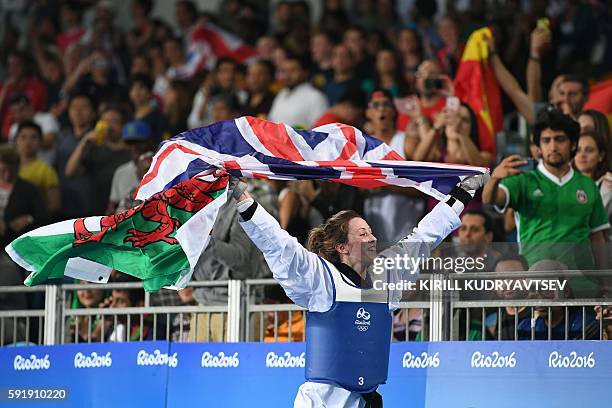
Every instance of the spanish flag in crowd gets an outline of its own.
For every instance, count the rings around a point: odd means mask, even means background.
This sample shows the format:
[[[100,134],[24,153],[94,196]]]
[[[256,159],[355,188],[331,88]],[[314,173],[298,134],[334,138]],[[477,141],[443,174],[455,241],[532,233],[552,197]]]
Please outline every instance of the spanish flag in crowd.
[[[612,124],[612,79],[611,79],[593,85],[590,87],[589,98],[583,110],[593,109],[603,113],[607,116],[609,122]]]
[[[454,83],[456,96],[462,101],[470,106],[478,118],[480,148],[491,153],[495,158],[496,150],[495,135],[502,127],[503,115],[499,84],[488,61],[489,53],[486,36],[492,36],[491,29],[483,28],[473,32],[467,41]]]

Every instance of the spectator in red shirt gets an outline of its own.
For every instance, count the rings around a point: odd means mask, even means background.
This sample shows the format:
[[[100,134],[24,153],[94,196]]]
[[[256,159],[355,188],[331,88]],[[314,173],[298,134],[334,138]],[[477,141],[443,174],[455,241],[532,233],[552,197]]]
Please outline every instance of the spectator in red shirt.
[[[13,122],[13,116],[8,108],[8,100],[12,94],[19,93],[26,95],[29,100],[36,111],[43,111],[46,103],[47,89],[43,82],[39,80],[31,74],[29,61],[32,61],[25,53],[18,51],[12,51],[8,56],[7,62],[8,70],[8,79],[4,82],[0,82],[0,116],[2,128],[2,141],[6,141],[11,126]]]
[[[341,96],[340,100],[321,116],[317,120],[312,127],[313,129],[317,127],[332,123],[342,123],[357,127],[360,125],[363,120],[365,107],[365,95],[361,90],[355,89],[350,89]]]

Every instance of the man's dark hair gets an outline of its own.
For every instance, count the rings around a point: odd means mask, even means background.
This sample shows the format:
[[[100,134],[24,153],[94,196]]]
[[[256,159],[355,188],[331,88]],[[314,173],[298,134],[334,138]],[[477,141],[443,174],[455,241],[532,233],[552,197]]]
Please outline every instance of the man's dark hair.
[[[182,38],[178,36],[170,36],[169,38],[165,39],[164,43],[171,42],[178,44],[178,45],[184,53],[183,44]]]
[[[228,92],[224,93],[217,94],[213,99],[213,103],[221,102],[225,104],[232,112],[236,113],[240,113],[242,109],[240,102],[236,94],[232,92]]]
[[[238,62],[234,59],[230,57],[226,56],[218,59],[215,65],[215,71],[218,71],[222,64],[227,63],[231,64],[235,67],[233,68],[237,68],[238,64]]]
[[[5,146],[0,146],[0,162],[4,163],[11,171],[11,180],[16,180],[20,164],[20,160],[19,156],[17,152],[13,147],[8,145],[3,145]]]
[[[185,7],[192,17],[192,22],[196,21],[198,17],[198,11],[196,6],[194,2],[189,0],[181,0],[176,3],[177,6],[181,5],[181,6]]]
[[[78,98],[84,98],[88,100],[93,110],[96,111],[97,109],[97,103],[91,95],[87,93],[82,92],[78,92],[70,95],[68,106],[70,106],[75,99]]]
[[[26,120],[21,122],[20,122],[17,129],[16,136],[18,136],[22,130],[23,129],[25,129],[30,128],[35,130],[39,138],[42,139],[43,134],[42,129],[39,125],[34,122],[30,120]]]
[[[148,16],[151,12],[153,8],[153,0],[135,0],[134,2],[143,8],[145,15]]]
[[[100,112],[100,116],[107,112],[111,111],[116,112],[120,115],[122,124],[125,124],[128,120],[128,114],[125,109],[123,109],[120,105],[116,104],[109,104]]]
[[[318,36],[320,35],[325,37],[329,41],[332,46],[336,45],[341,42],[336,34],[328,30],[318,30],[313,33],[311,37]]]
[[[345,91],[339,99],[337,104],[347,103],[357,108],[361,109],[365,109],[366,105],[366,98],[365,94],[361,89],[357,88],[350,88]]]
[[[131,81],[131,85],[138,84],[146,88],[149,92],[153,92],[154,83],[152,79],[147,75],[143,74],[134,74],[132,77]]]
[[[484,226],[485,232],[493,232],[493,223],[491,218],[490,215],[483,210],[481,209],[471,209],[464,212],[462,218],[466,216],[467,215],[474,215],[481,216],[484,220]]]
[[[273,81],[274,77],[275,79],[276,69],[273,63],[269,60],[265,59],[261,59],[254,63],[264,67],[270,76],[270,77]]]
[[[500,262],[509,261],[515,261],[521,263],[521,264],[525,272],[529,269],[529,265],[527,259],[522,255],[515,253],[504,253],[497,259],[494,266],[493,265],[493,270],[495,270],[497,266]]]
[[[365,38],[367,33],[365,29],[363,27],[353,24],[355,25],[350,25],[349,28],[348,26],[344,32],[346,35],[346,32],[351,31],[356,31],[360,33],[365,40]]]
[[[301,56],[297,54],[289,52],[287,52],[286,61],[297,61],[303,70],[309,71],[311,62],[310,59],[306,56]]]
[[[132,289],[114,289],[120,291],[126,291],[133,307],[137,305],[144,300],[145,295],[143,288],[136,288]],[[112,279],[112,283],[140,282],[140,280],[130,275],[125,274],[121,273]]]
[[[577,144],[580,132],[580,125],[569,116],[557,109],[547,109],[540,114],[537,119],[533,129],[533,139],[535,144],[539,147],[541,134],[544,130],[549,129],[564,132],[569,137],[571,144]],[[575,147],[572,153],[572,158],[575,152]]]
[[[589,93],[589,85],[587,81],[583,76],[570,74],[568,75],[564,75],[563,81],[561,82],[572,82],[579,83],[585,100],[588,99]]]

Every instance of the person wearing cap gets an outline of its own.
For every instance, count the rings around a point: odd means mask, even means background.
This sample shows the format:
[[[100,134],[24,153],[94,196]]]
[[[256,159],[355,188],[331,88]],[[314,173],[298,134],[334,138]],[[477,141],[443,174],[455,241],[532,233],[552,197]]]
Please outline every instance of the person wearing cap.
[[[148,123],[142,120],[135,120],[127,123],[123,128],[122,133],[122,139],[127,146],[131,156],[131,160],[121,165],[116,169],[112,179],[109,199],[106,213],[108,214],[122,211],[128,208],[127,199],[138,185],[140,180],[138,176],[138,164],[144,159],[143,155],[151,155],[155,150],[158,139],[154,136]]]
[[[26,121],[31,121],[37,124],[42,129],[42,137],[39,155],[39,158],[49,164],[53,164],[53,149],[55,141],[60,130],[59,123],[53,114],[46,112],[36,112],[29,98],[24,93],[15,93],[9,99],[8,103],[15,122],[10,126],[8,141],[14,143],[18,128],[20,123]]]
[[[124,120],[124,113],[116,107],[110,107],[103,112],[95,128],[83,136],[72,153],[66,165],[65,174],[67,178],[76,177],[87,174],[91,183],[90,215],[102,215],[106,211],[110,192],[112,176],[117,168],[130,160],[130,154],[121,136]]]

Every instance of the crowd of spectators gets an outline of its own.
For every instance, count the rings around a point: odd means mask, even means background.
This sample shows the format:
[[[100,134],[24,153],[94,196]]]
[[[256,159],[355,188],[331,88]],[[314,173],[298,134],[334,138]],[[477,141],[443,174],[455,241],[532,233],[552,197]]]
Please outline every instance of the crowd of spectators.
[[[130,0],[130,25],[120,26],[115,2],[83,0],[49,1],[18,1],[0,12],[0,142],[0,240],[3,246],[26,231],[55,221],[122,211],[135,205],[133,194],[159,142],[189,129],[248,115],[307,129],[337,121],[353,125],[386,143],[405,159],[487,166],[494,168],[492,180],[465,212],[462,227],[454,238],[469,256],[489,254],[488,270],[530,268],[556,251],[538,246],[523,248],[523,259],[495,252],[487,246],[490,241],[600,245],[565,251],[561,263],[567,269],[607,268],[612,211],[611,134],[607,113],[585,108],[590,85],[612,75],[612,2],[577,0],[506,1],[384,0],[259,1],[237,0],[220,1],[216,12],[199,10],[199,5],[191,1],[174,1],[174,19],[155,15],[155,0]],[[249,186],[260,203],[277,217],[282,227],[305,244],[309,229],[340,209],[353,209],[364,215],[381,243],[389,244],[408,234],[434,202],[415,190],[396,188],[358,190],[339,183],[256,181]],[[470,106],[454,97],[454,80],[469,33],[488,24],[494,32],[488,40],[489,62],[504,93],[503,105],[506,118],[521,116],[528,126],[519,129],[520,142],[508,145],[511,121],[498,137],[504,147],[496,155],[481,148],[476,114]],[[200,280],[246,279],[270,276],[265,263],[240,228],[232,205],[215,228],[211,244],[201,258],[193,278]],[[199,288],[182,296],[164,291],[151,295],[151,305],[224,304],[228,293],[216,288]],[[253,48],[247,56],[222,53],[230,44],[215,44],[202,51],[193,36],[200,26],[227,31],[223,39]],[[116,307],[120,298],[133,307],[143,299],[116,293],[84,294],[75,295],[74,305]],[[180,326],[196,325],[221,339],[224,333],[217,315],[205,323],[187,319]],[[608,282],[587,280],[574,287],[586,294],[608,294]],[[19,281],[26,271],[3,271],[3,283]],[[396,325],[417,324],[420,316],[397,316]],[[118,338],[134,328],[107,328],[108,335]],[[200,340],[203,335],[196,330],[179,334]],[[267,296],[264,301],[277,304],[283,296]],[[531,170],[523,168],[531,155],[536,164]],[[323,9],[316,19],[313,13],[315,2]],[[506,215],[496,217],[492,204]],[[608,310],[597,310],[602,319]]]

